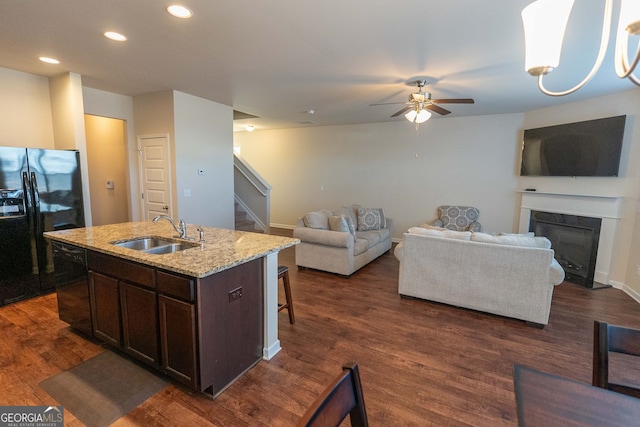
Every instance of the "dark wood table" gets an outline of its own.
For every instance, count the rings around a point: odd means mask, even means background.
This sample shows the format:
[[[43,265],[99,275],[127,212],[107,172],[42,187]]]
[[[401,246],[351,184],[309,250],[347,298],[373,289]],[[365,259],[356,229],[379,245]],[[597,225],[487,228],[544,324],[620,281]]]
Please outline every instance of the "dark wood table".
[[[514,365],[514,381],[519,425],[531,427],[538,426],[595,426],[599,427],[608,426],[640,426],[640,399],[638,399],[586,384],[545,373],[524,366]]]

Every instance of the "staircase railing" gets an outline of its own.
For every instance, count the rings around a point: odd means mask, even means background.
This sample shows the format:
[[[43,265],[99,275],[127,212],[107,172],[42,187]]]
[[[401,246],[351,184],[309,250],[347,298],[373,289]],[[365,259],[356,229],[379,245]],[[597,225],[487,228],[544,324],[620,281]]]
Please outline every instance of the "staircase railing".
[[[255,221],[257,227],[264,231],[265,233],[269,233],[270,217],[270,191],[272,187],[238,154],[234,154],[234,190],[236,199],[247,213],[248,217]]]

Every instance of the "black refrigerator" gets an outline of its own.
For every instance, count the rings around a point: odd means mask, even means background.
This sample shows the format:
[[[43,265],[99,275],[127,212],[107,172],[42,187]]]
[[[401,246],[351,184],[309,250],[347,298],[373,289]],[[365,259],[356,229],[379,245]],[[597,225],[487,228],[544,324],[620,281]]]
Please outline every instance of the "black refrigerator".
[[[0,147],[0,306],[45,293],[53,291],[55,287],[53,253],[50,242],[43,237],[43,232],[80,227],[85,226],[82,191],[82,185],[78,152],[73,150],[52,150],[10,147]]]

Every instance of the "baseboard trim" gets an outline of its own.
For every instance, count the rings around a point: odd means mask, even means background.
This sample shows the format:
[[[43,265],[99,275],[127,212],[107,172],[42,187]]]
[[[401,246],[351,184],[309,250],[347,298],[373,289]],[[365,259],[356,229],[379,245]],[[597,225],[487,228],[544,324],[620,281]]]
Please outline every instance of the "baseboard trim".
[[[626,293],[628,295],[638,303],[640,304],[640,293],[636,291],[632,288],[625,284],[621,282],[613,281],[609,281],[609,285],[610,283],[614,288],[619,289]]]

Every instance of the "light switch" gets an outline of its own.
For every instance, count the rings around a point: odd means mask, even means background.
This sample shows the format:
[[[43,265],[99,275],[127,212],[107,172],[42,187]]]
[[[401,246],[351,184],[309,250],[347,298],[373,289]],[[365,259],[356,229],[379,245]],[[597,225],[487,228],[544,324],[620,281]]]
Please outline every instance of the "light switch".
[[[185,188],[183,192],[185,198],[186,197],[191,197],[191,189]]]

